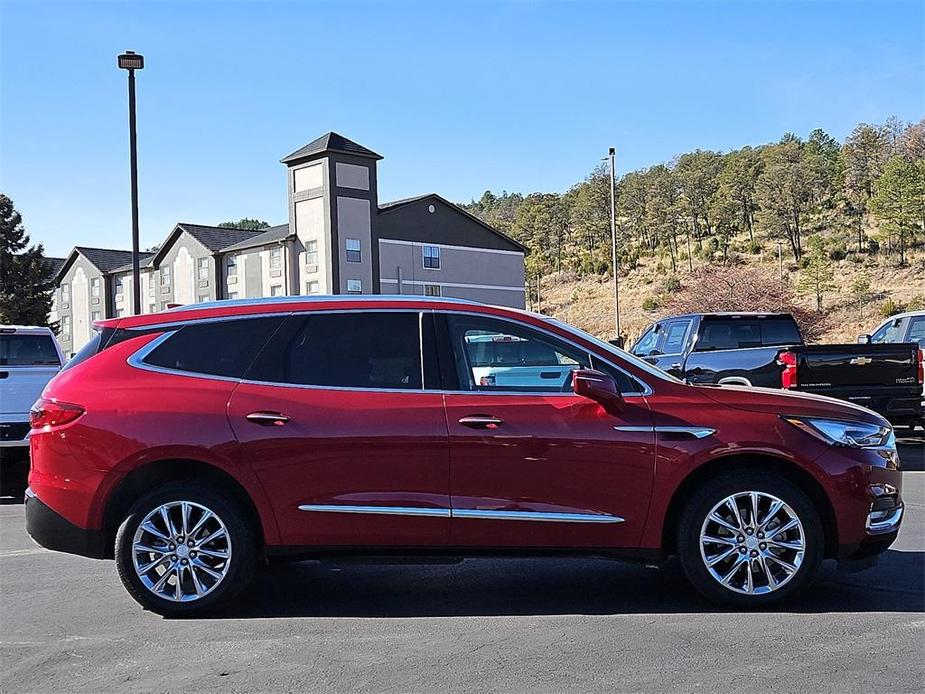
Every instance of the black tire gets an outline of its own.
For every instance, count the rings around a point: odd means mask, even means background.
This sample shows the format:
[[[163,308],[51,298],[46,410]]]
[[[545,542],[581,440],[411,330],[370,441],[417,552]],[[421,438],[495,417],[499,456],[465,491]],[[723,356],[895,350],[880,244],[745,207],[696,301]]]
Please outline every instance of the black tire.
[[[206,485],[193,482],[180,481],[163,484],[142,497],[131,507],[117,532],[115,544],[115,562],[120,579],[128,592],[143,607],[166,617],[187,617],[198,616],[219,610],[236,597],[250,582],[253,577],[257,561],[255,531],[246,514],[227,494]],[[136,531],[148,514],[163,504],[180,501],[192,502],[208,509],[223,523],[230,539],[231,552],[226,573],[213,589],[202,597],[188,602],[176,602],[157,595],[143,583],[135,568],[132,547]]]
[[[680,520],[677,537],[678,554],[685,574],[692,585],[703,595],[712,601],[742,607],[761,607],[793,599],[808,587],[816,574],[823,559],[825,536],[821,518],[809,497],[796,485],[783,477],[759,471],[742,471],[711,480],[698,487],[685,505]],[[798,570],[776,589],[764,594],[750,594],[739,592],[723,585],[708,570],[700,545],[701,531],[707,516],[715,506],[731,495],[750,491],[772,495],[787,504],[797,516],[803,528],[805,549]]]

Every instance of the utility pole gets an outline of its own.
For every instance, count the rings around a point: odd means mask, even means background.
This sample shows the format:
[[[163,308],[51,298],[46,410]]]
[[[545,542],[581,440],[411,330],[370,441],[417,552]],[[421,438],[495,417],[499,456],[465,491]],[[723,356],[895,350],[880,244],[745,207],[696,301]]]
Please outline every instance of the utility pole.
[[[612,261],[614,293],[614,311],[615,329],[616,333],[615,338],[618,342],[621,340],[620,312],[619,307],[619,269],[617,249],[616,227],[615,214],[615,148],[609,148],[610,174],[611,225],[612,245]]]
[[[132,255],[133,289],[133,315],[141,315],[141,299],[139,243],[138,198],[137,163],[136,122],[135,71],[144,68],[144,57],[131,51],[125,53],[118,56],[118,67],[128,71],[129,126],[132,212]]]

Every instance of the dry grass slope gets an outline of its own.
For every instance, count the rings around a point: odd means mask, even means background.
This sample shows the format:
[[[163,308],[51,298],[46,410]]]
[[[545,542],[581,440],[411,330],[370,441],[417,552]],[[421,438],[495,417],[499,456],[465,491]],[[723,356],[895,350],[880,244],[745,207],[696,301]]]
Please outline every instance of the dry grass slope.
[[[923,300],[925,296],[925,251],[919,250],[910,254],[907,266],[899,269],[893,258],[872,256],[859,263],[847,259],[834,262],[836,290],[824,297],[823,308],[826,320],[817,342],[855,342],[857,334],[871,332],[882,320],[881,307],[889,299],[903,306]],[[565,273],[548,275],[542,281],[540,310],[606,339],[613,337],[612,283],[609,278],[591,277],[581,278]],[[665,308],[644,309],[647,301],[657,297],[665,300],[664,286],[669,275],[660,268],[655,258],[643,258],[637,268],[621,277],[620,292],[622,330],[631,343],[649,323],[665,315]],[[753,256],[743,255],[741,259],[749,266],[758,265],[777,273],[777,257],[766,254]],[[852,293],[852,287],[857,278],[867,278],[870,283],[869,297],[859,303]],[[795,264],[785,262],[785,280],[795,287],[799,271]],[[799,304],[814,311],[814,297],[798,295]],[[685,265],[677,276],[683,286],[690,276]]]

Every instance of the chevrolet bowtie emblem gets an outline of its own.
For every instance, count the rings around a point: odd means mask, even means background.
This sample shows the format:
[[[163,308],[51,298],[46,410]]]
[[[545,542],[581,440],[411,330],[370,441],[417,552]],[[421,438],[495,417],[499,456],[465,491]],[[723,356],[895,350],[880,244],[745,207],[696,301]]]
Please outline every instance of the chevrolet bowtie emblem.
[[[872,359],[868,357],[860,356],[861,357],[852,358],[849,364],[863,366],[872,363]]]

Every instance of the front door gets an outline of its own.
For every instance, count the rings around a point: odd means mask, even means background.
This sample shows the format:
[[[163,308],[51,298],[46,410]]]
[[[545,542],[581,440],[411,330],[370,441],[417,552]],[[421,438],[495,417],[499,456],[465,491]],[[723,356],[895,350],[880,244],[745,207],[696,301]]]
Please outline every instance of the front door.
[[[321,312],[291,316],[265,348],[230,400],[229,416],[244,457],[256,473],[273,505],[283,543],[298,546],[389,546],[444,545],[448,539],[450,511],[448,489],[448,444],[442,394],[424,391],[425,379],[436,378],[422,368],[421,316],[418,312],[359,311],[355,312]]]
[[[639,390],[641,386],[624,373],[596,359],[586,351],[544,331],[511,321],[470,314],[438,315],[437,323],[450,439],[452,523],[452,545],[492,547],[519,546],[560,548],[575,547],[629,547],[637,545],[643,529],[653,480],[655,448],[651,414]],[[625,393],[626,407],[617,417],[607,413],[598,404],[571,393],[571,373],[576,368],[593,368],[610,371]]]

